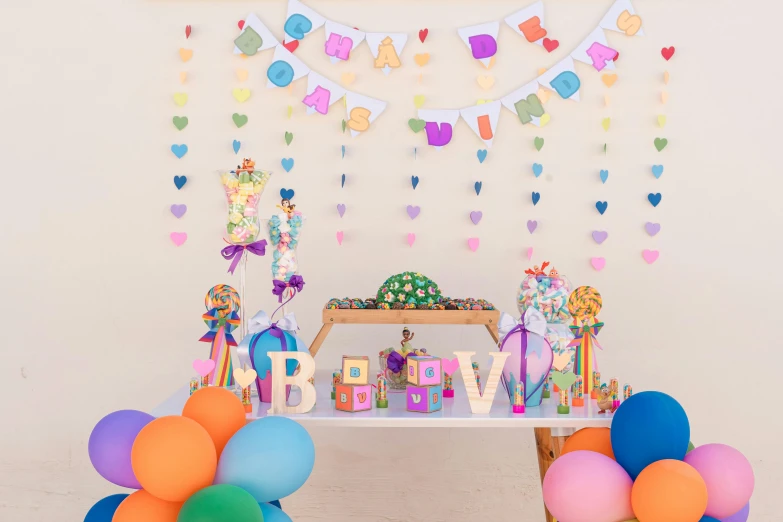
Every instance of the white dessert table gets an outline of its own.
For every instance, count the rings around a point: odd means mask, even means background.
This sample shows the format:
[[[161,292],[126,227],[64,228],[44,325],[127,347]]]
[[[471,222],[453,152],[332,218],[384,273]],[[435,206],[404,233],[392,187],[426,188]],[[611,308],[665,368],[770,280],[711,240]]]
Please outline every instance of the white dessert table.
[[[306,427],[312,426],[342,428],[413,428],[422,427],[461,428],[533,428],[536,440],[540,475],[542,481],[549,466],[560,455],[560,451],[567,438],[576,430],[587,427],[610,427],[612,414],[600,414],[594,400],[585,399],[585,407],[570,407],[570,414],[563,415],[557,414],[558,394],[554,393],[538,407],[527,407],[525,414],[514,414],[503,388],[499,386],[490,414],[472,414],[470,408],[461,376],[455,375],[453,381],[455,398],[443,398],[443,410],[428,414],[407,411],[405,405],[405,392],[388,391],[389,408],[353,413],[337,411],[331,398],[331,371],[315,371],[316,405],[309,413],[284,415]],[[184,405],[189,396],[189,386],[183,386],[150,413],[156,417],[181,414]],[[270,405],[266,403],[260,403],[254,398],[253,412],[248,414],[248,421],[266,416]],[[299,400],[299,390],[294,386],[288,404],[297,404]],[[545,522],[554,520],[547,510]]]

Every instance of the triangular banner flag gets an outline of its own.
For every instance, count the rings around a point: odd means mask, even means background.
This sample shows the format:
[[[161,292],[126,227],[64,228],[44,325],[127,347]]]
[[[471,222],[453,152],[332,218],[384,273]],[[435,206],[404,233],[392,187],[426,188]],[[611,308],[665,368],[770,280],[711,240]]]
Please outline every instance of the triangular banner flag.
[[[307,94],[302,101],[307,107],[307,113],[311,114],[315,112],[326,115],[330,106],[345,96],[346,90],[339,85],[313,71],[308,74]]]
[[[325,30],[326,42],[324,48],[325,52],[331,59],[333,63],[341,60],[346,61],[350,59],[350,54],[365,38],[365,33],[348,26],[328,20],[325,21]]]
[[[471,52],[474,58],[480,61],[486,66],[488,66],[492,57],[497,53],[497,40],[499,29],[499,22],[495,21],[458,29],[458,34]]]
[[[495,134],[499,117],[501,106],[501,101],[495,101],[460,109],[460,115],[468,125],[485,144],[487,148],[491,148]]]
[[[575,101],[579,101],[579,90],[581,83],[575,71],[574,59],[569,56],[559,62],[549,69],[543,74],[536,79],[542,87],[554,90],[564,99],[571,99]]]
[[[367,131],[378,116],[385,110],[387,103],[383,101],[368,97],[348,90],[345,96],[346,100],[346,107],[348,116],[347,125],[353,138],[364,132]]]
[[[318,29],[323,26],[326,20],[319,14],[298,0],[289,0],[288,5],[287,16],[284,28],[287,40],[301,40],[308,34]]]
[[[539,82],[534,80],[505,96],[500,100],[503,106],[516,115],[523,124],[530,123],[540,127],[540,118],[546,113],[542,101],[538,98]]]
[[[547,36],[547,32],[544,25],[544,6],[542,0],[534,4],[524,8],[506,17],[505,22],[516,32],[525,38],[529,42],[543,46],[543,38]]]
[[[571,54],[570,56],[576,60],[594,66],[598,72],[604,69],[615,69],[613,58],[618,55],[616,50],[609,47],[604,30],[597,26],[579,45]]]
[[[642,28],[642,21],[641,17],[637,15],[632,5],[630,0],[617,0],[610,8],[599,24],[600,27],[605,29],[623,33],[629,36],[638,35],[640,36],[644,35]]]
[[[275,47],[273,60],[267,71],[267,75],[268,81],[267,85],[269,88],[280,87],[284,87],[308,74],[310,70],[308,66],[290,52],[281,44]]]
[[[451,140],[453,136],[453,130],[456,123],[460,116],[460,110],[440,109],[435,110],[427,109],[419,109],[418,113],[419,119],[424,121],[428,144],[437,148],[447,145]]]
[[[400,56],[407,41],[408,35],[405,33],[366,33],[366,39],[374,60],[373,67],[383,70],[386,75],[393,69],[401,66]]]
[[[279,43],[275,37],[262,21],[252,12],[246,19],[242,30],[238,39],[249,37],[252,33],[246,34],[252,29],[259,38],[260,36],[260,41],[254,40],[252,47],[254,50],[251,55],[259,51],[263,51],[275,47]],[[249,54],[239,48],[235,42],[234,54]]]

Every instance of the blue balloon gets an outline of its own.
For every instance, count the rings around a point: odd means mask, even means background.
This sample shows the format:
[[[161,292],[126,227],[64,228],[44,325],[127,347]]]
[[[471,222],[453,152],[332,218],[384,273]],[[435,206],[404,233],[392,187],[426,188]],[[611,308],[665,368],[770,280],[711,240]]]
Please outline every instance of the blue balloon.
[[[275,500],[268,503],[270,504],[277,507],[277,508],[282,509],[281,504],[279,500]]]
[[[263,515],[264,522],[293,522],[291,518],[278,507],[273,506],[272,503],[260,503],[261,510]]]
[[[288,418],[273,416],[262,418],[248,424],[235,433],[225,446],[219,460],[214,484],[230,484],[246,489],[260,504],[285,497],[293,493],[305,483],[314,466],[315,450],[313,442],[307,431],[298,423]]]
[[[690,436],[690,430],[687,416],[681,405],[670,396],[660,392],[649,391],[635,394],[622,404],[613,417],[610,434],[613,452],[617,461],[626,471],[634,481],[642,470],[650,464],[664,459],[683,460],[687,452]]]
[[[721,522],[721,521],[712,517],[704,515],[700,520],[699,522]]]
[[[113,516],[119,505],[130,495],[126,494],[116,494],[103,498],[94,504],[85,517],[84,522],[112,522]]]

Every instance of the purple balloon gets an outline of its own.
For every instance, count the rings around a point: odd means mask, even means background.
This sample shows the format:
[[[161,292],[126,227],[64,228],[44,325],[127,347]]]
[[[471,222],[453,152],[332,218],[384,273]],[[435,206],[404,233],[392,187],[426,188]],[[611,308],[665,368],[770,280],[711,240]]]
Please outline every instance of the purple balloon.
[[[721,522],[747,522],[749,515],[749,503],[738,512],[726,518],[721,519]]]
[[[107,415],[97,423],[90,436],[88,446],[89,457],[96,471],[108,481],[120,486],[135,489],[142,489],[133,472],[131,462],[131,450],[136,437],[143,427],[156,418],[144,412],[133,410],[121,410]]]

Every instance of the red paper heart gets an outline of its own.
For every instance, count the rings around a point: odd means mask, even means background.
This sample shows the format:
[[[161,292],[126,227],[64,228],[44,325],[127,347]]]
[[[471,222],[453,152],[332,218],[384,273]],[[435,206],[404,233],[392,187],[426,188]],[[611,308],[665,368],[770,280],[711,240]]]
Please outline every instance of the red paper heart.
[[[245,22],[244,20],[239,20],[237,24],[240,30],[242,30],[244,26]]]
[[[419,39],[423,44],[428,35],[428,29],[426,28],[419,31]]]
[[[288,51],[292,53],[298,48],[299,44],[299,40],[293,40],[288,42],[284,42],[283,45]]]
[[[551,40],[548,38],[544,38],[543,43],[543,47],[550,53],[559,47],[559,41],[557,40]]]
[[[661,50],[661,54],[665,60],[669,61],[671,59],[675,52],[675,47],[673,46],[668,47],[670,48],[662,48]]]
[[[615,63],[618,59],[620,54],[617,50],[616,53],[616,54],[614,58],[613,59],[613,60]]]
[[[189,25],[187,25],[185,29],[186,38],[190,38],[189,37],[191,33],[191,26]]]

